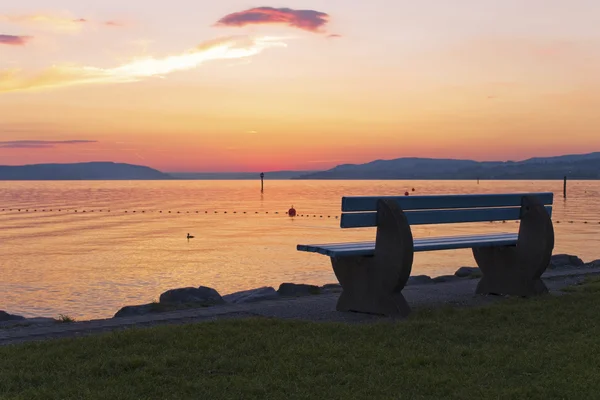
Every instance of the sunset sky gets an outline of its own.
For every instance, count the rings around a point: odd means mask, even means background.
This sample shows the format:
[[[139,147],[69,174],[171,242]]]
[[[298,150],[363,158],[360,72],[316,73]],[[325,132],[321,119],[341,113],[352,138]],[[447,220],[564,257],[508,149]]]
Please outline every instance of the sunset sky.
[[[0,4],[0,166],[55,162],[112,161],[147,165],[165,171],[250,171],[326,169],[342,163],[357,163],[409,156],[501,160],[600,151],[600,3],[596,0],[421,0],[353,0],[257,2],[230,0],[173,0],[166,2],[110,0],[19,0]]]

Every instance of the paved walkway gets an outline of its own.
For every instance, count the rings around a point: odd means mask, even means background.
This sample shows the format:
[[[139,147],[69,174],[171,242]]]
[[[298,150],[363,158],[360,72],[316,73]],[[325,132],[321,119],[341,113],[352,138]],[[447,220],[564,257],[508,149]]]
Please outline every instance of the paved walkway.
[[[16,327],[8,329],[0,329],[0,345],[14,344],[31,341],[70,337],[75,337],[106,332],[115,330],[164,324],[178,324],[236,318],[263,317],[331,322],[359,323],[389,320],[384,317],[362,314],[336,312],[335,307],[339,294],[333,293],[296,298],[290,298],[236,305],[226,305],[207,308],[184,310],[131,317],[106,319],[68,323],[57,323]],[[409,304],[415,309],[444,305],[465,306],[483,305],[502,300],[502,296],[480,296],[474,294],[479,279],[467,279],[444,283],[406,286],[403,292]],[[561,294],[560,289],[580,282],[588,275],[600,275],[600,268],[586,268],[555,271],[548,271],[543,278],[551,293],[557,295]]]

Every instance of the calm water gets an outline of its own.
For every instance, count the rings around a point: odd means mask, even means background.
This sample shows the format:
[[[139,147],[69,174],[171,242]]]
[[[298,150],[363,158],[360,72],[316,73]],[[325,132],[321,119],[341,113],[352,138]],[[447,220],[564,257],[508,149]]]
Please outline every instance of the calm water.
[[[569,199],[562,199],[562,181],[518,182],[425,181],[265,181],[265,194],[260,194],[259,183],[247,181],[188,181],[112,182],[0,182],[0,309],[29,316],[55,316],[62,313],[81,319],[111,317],[121,306],[150,302],[166,290],[178,287],[205,285],[216,288],[221,294],[266,285],[277,287],[282,282],[322,284],[336,282],[327,257],[295,251],[296,243],[373,240],[375,229],[339,229],[340,199],[342,195],[398,195],[414,187],[417,194],[552,191],[556,193],[554,214],[556,237],[555,253],[566,252],[579,255],[587,262],[600,257],[600,182],[590,181],[569,182]],[[469,250],[417,253],[412,274],[438,275],[452,273],[461,265],[475,265]],[[517,223],[478,223],[414,228],[415,237],[462,233],[518,231]],[[291,205],[310,217],[291,219],[284,214]],[[185,235],[189,232],[196,237],[188,242]]]

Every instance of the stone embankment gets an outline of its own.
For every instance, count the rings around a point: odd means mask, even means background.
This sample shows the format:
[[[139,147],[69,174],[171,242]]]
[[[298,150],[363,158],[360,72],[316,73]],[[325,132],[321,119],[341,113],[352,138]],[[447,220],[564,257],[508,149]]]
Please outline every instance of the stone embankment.
[[[113,318],[132,317],[181,310],[237,304],[243,304],[315,295],[341,292],[341,286],[337,284],[329,284],[322,286],[304,284],[282,283],[277,290],[272,287],[263,287],[222,295],[215,289],[203,286],[172,289],[160,294],[159,301],[146,304],[126,306],[117,311]],[[481,278],[481,271],[475,267],[461,267],[454,274],[435,277],[424,275],[410,276],[406,286],[428,285]],[[27,318],[17,315],[13,315],[0,310],[0,328],[6,328],[70,322],[68,318],[62,317],[58,319],[50,318]],[[600,268],[600,259],[585,264],[578,256],[563,254],[553,256],[546,273],[557,270]]]

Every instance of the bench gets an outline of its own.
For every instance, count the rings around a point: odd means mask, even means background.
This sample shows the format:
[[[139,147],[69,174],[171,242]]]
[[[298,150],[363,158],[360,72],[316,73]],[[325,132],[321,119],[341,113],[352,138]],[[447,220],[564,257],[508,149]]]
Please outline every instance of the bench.
[[[410,308],[401,292],[411,275],[414,252],[471,248],[482,275],[475,292],[479,294],[503,294],[527,297],[542,294],[548,291],[540,277],[549,264],[554,246],[554,231],[551,218],[553,193],[518,193],[514,194],[478,194],[456,195],[358,197],[342,197],[341,228],[377,228],[375,241],[305,245],[298,245],[296,250],[322,254],[330,257],[334,273],[343,288],[336,307],[338,311],[351,311],[394,316],[407,316],[410,312]],[[520,221],[518,233],[496,233],[443,237],[413,238],[411,226],[416,225],[505,221]]]

